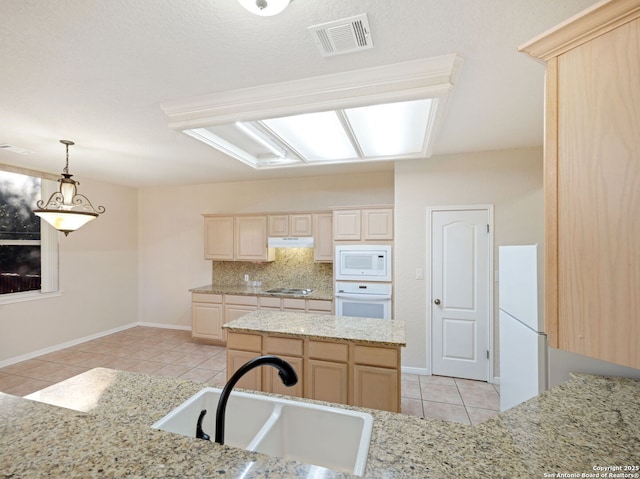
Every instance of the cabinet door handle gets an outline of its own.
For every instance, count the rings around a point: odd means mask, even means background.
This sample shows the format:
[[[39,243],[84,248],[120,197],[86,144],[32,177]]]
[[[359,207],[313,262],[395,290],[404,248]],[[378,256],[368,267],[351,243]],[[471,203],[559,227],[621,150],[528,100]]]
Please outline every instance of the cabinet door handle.
[[[435,299],[434,302],[434,304],[438,305],[442,304],[441,303],[440,299]]]

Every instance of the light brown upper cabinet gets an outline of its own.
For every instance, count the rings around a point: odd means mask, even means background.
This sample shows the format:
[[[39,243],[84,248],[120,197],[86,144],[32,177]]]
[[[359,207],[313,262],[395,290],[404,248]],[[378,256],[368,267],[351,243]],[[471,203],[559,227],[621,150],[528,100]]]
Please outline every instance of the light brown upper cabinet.
[[[344,209],[337,209],[333,211],[333,219],[334,241],[388,241],[393,240],[393,208],[376,208]]]
[[[315,213],[313,217],[314,247],[314,261],[319,262],[333,262],[333,230],[332,213]]]
[[[205,259],[224,261],[274,261],[275,253],[273,249],[267,247],[267,215],[228,216],[204,215],[205,229]]]
[[[288,214],[268,215],[268,237],[288,237],[313,236],[313,227],[312,214],[308,213],[309,214]]]
[[[273,261],[275,258],[275,253],[273,249],[267,247],[267,217],[263,215],[258,216],[236,216],[235,219],[234,255],[236,260],[245,261]]]
[[[551,346],[634,368],[640,368],[640,4],[637,0],[614,0],[600,3],[524,45],[519,49],[547,63],[545,113],[545,320]]]
[[[367,241],[388,240],[393,240],[393,209],[389,208],[383,208],[381,209],[362,209],[363,240]]]
[[[234,220],[233,216],[205,216],[204,221],[204,229],[205,259],[228,261],[234,259]]]
[[[289,216],[290,235],[294,237],[305,236],[312,236],[313,232],[313,227],[312,214],[295,214]]]

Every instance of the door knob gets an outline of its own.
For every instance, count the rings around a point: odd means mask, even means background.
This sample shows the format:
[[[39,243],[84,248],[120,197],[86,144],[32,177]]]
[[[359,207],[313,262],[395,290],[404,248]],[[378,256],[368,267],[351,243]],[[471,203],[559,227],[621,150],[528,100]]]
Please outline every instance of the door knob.
[[[440,299],[435,299],[434,302],[434,304],[438,305],[442,304],[441,303]]]

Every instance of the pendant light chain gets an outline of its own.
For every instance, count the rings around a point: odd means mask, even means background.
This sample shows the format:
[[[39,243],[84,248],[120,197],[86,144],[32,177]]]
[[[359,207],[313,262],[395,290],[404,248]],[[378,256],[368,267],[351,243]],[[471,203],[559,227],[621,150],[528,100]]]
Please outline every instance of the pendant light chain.
[[[66,164],[63,170],[63,174],[69,174],[69,146],[76,144],[72,141],[68,140],[60,140],[60,144],[61,143],[65,144],[66,148]]]

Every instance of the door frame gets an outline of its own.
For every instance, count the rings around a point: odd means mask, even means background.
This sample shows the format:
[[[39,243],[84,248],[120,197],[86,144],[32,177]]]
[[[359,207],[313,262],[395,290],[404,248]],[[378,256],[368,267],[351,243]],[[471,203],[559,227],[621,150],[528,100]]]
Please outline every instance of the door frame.
[[[494,383],[494,359],[495,355],[494,344],[494,291],[495,287],[494,276],[494,236],[494,204],[475,204],[473,205],[460,205],[430,206],[426,207],[426,222],[427,226],[426,243],[426,270],[429,274],[425,275],[426,297],[427,302],[426,307],[426,359],[427,371],[429,375],[433,374],[433,343],[432,329],[433,325],[432,314],[432,249],[431,239],[433,231],[432,216],[434,212],[441,211],[472,210],[482,210],[488,213],[489,234],[488,243],[489,247],[488,285],[487,317],[489,322],[488,333],[488,344],[489,356],[486,379],[489,383]]]

